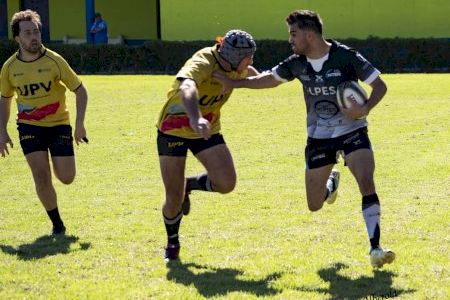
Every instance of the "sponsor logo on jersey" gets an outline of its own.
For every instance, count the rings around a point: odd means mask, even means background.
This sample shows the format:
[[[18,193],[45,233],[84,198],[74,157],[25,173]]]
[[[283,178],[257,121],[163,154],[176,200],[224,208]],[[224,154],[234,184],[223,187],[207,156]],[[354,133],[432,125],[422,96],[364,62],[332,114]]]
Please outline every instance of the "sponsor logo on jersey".
[[[23,76],[25,74],[23,73],[14,73],[13,76],[15,77],[19,76]]]
[[[326,120],[331,118],[335,116],[339,111],[339,110],[336,104],[332,102],[326,100],[322,100],[315,103],[315,107],[314,108],[316,113],[319,118]]]
[[[334,120],[336,119],[325,120],[321,119],[317,121],[316,126],[319,128],[326,128],[327,130],[331,128],[336,128],[334,127],[340,126],[343,124],[343,120],[342,119]]]
[[[42,82],[38,83],[35,83],[27,84],[22,87],[18,87],[18,89],[20,93],[20,95],[25,97],[31,95],[35,95],[36,91],[40,90],[42,88],[47,92],[49,92],[51,89],[51,82],[50,80],[46,86],[46,84]]]
[[[311,79],[309,75],[299,75],[300,80],[303,81],[310,81]]]
[[[335,95],[336,93],[336,87],[334,86],[324,86],[320,87],[308,87],[307,90],[308,94],[312,95],[313,96],[319,96],[324,95],[326,96],[331,95]]]
[[[316,83],[320,83],[324,82],[323,75],[315,75],[315,81]]]
[[[326,72],[325,77],[328,79],[334,77],[341,77],[342,75],[340,70],[338,69],[331,69]]]
[[[49,72],[52,70],[50,68],[47,68],[43,69],[38,69],[39,74],[40,73],[45,72]]]

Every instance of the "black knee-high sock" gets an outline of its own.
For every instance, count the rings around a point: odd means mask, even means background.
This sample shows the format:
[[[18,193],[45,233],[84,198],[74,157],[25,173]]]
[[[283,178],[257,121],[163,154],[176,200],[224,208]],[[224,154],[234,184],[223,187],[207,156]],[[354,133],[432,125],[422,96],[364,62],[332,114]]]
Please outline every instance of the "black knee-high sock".
[[[59,213],[58,208],[57,206],[56,208],[55,208],[51,210],[47,211],[47,213],[49,217],[52,222],[53,226],[56,228],[62,228],[64,225]]]
[[[370,241],[371,247],[374,248],[379,247],[380,233],[380,203],[376,193],[368,196],[363,196],[362,201],[362,210],[368,233]]]
[[[181,210],[174,218],[167,218],[163,212],[163,217],[167,234],[168,238],[168,244],[176,245],[179,244],[179,236],[178,234],[181,221],[183,214]]]
[[[188,191],[195,190],[209,191],[212,192],[213,190],[211,181],[207,174],[202,174],[198,176],[187,177],[186,180],[186,188]]]

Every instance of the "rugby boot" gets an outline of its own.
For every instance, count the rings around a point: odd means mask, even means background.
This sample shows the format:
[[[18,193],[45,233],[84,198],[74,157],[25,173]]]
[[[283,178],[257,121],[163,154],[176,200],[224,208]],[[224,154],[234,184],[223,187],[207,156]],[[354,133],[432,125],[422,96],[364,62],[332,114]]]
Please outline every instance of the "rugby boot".
[[[370,252],[370,260],[372,267],[377,268],[381,268],[384,264],[388,264],[392,263],[395,259],[396,256],[394,252],[388,249],[383,250],[380,246],[376,248],[372,248]]]
[[[327,198],[325,200],[328,204],[332,204],[336,201],[338,190],[339,183],[340,173],[337,169],[333,169],[330,174],[329,178],[327,182],[327,188],[329,191]]]
[[[179,257],[180,248],[180,244],[168,244],[166,248],[165,247],[164,259],[166,262],[170,262],[172,260],[177,260]]]
[[[62,236],[64,235],[66,231],[66,228],[63,224],[62,227],[55,227],[54,225],[51,233],[50,236],[54,237],[58,236]]]

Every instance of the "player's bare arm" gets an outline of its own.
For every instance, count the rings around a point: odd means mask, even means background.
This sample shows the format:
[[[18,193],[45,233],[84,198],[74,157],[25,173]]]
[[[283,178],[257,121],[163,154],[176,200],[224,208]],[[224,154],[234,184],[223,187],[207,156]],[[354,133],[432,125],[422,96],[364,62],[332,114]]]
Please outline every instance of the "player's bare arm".
[[[213,73],[213,77],[220,82],[223,86],[221,93],[223,95],[230,92],[234,88],[233,84],[233,80],[228,77],[223,73],[216,71]],[[248,73],[247,77],[253,77],[259,75],[260,73],[257,69],[250,65],[247,67]]]
[[[387,91],[387,87],[385,83],[381,78],[382,77],[378,77],[369,85],[372,87],[372,91],[369,98],[367,104],[369,112],[370,111],[378,104],[385,95]]]
[[[86,130],[84,124],[85,115],[87,106],[88,96],[85,87],[81,84],[74,92],[76,96],[76,121],[75,125],[74,138],[77,145],[80,143],[87,142],[87,135]]]
[[[235,87],[238,88],[245,88],[256,89],[271,88],[275,87],[281,84],[283,82],[278,80],[273,76],[272,72],[263,72],[255,76],[248,77],[242,80],[238,80]]]
[[[367,102],[364,106],[356,105],[349,108],[341,108],[341,111],[349,118],[353,119],[357,119],[368,115],[372,108],[376,106],[381,100],[387,92],[387,87],[383,80],[379,76],[369,85],[372,87],[372,91]]]
[[[203,117],[198,106],[198,90],[195,81],[191,79],[184,79],[180,86],[180,95],[189,118],[191,128],[204,139],[208,139],[211,135],[210,130],[211,125],[210,125],[209,121],[204,118]]]
[[[13,149],[13,144],[7,131],[7,125],[9,118],[10,114],[11,100],[13,98],[6,98],[2,96],[0,99],[0,153],[2,157],[5,157],[9,152],[8,147],[8,143]]]
[[[217,71],[213,73],[213,77],[217,80],[222,83],[223,87],[223,93],[224,93],[234,88],[246,88],[255,89],[272,88],[277,86],[281,84],[282,82],[278,80],[273,76],[271,72],[264,72],[260,73],[255,76],[251,76],[241,80],[235,80],[231,79],[223,73]]]

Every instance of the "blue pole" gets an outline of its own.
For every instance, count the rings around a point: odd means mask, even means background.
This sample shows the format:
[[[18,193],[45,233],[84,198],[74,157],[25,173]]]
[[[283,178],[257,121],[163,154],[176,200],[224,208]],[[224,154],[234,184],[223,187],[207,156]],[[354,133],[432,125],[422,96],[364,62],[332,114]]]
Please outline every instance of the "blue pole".
[[[5,0],[0,0],[0,39],[3,38],[7,39],[8,37],[8,24],[7,5],[7,1]]]
[[[86,22],[86,39],[87,43],[93,43],[92,35],[90,33],[90,29],[92,25],[94,19],[95,11],[95,0],[85,0],[85,4]]]

